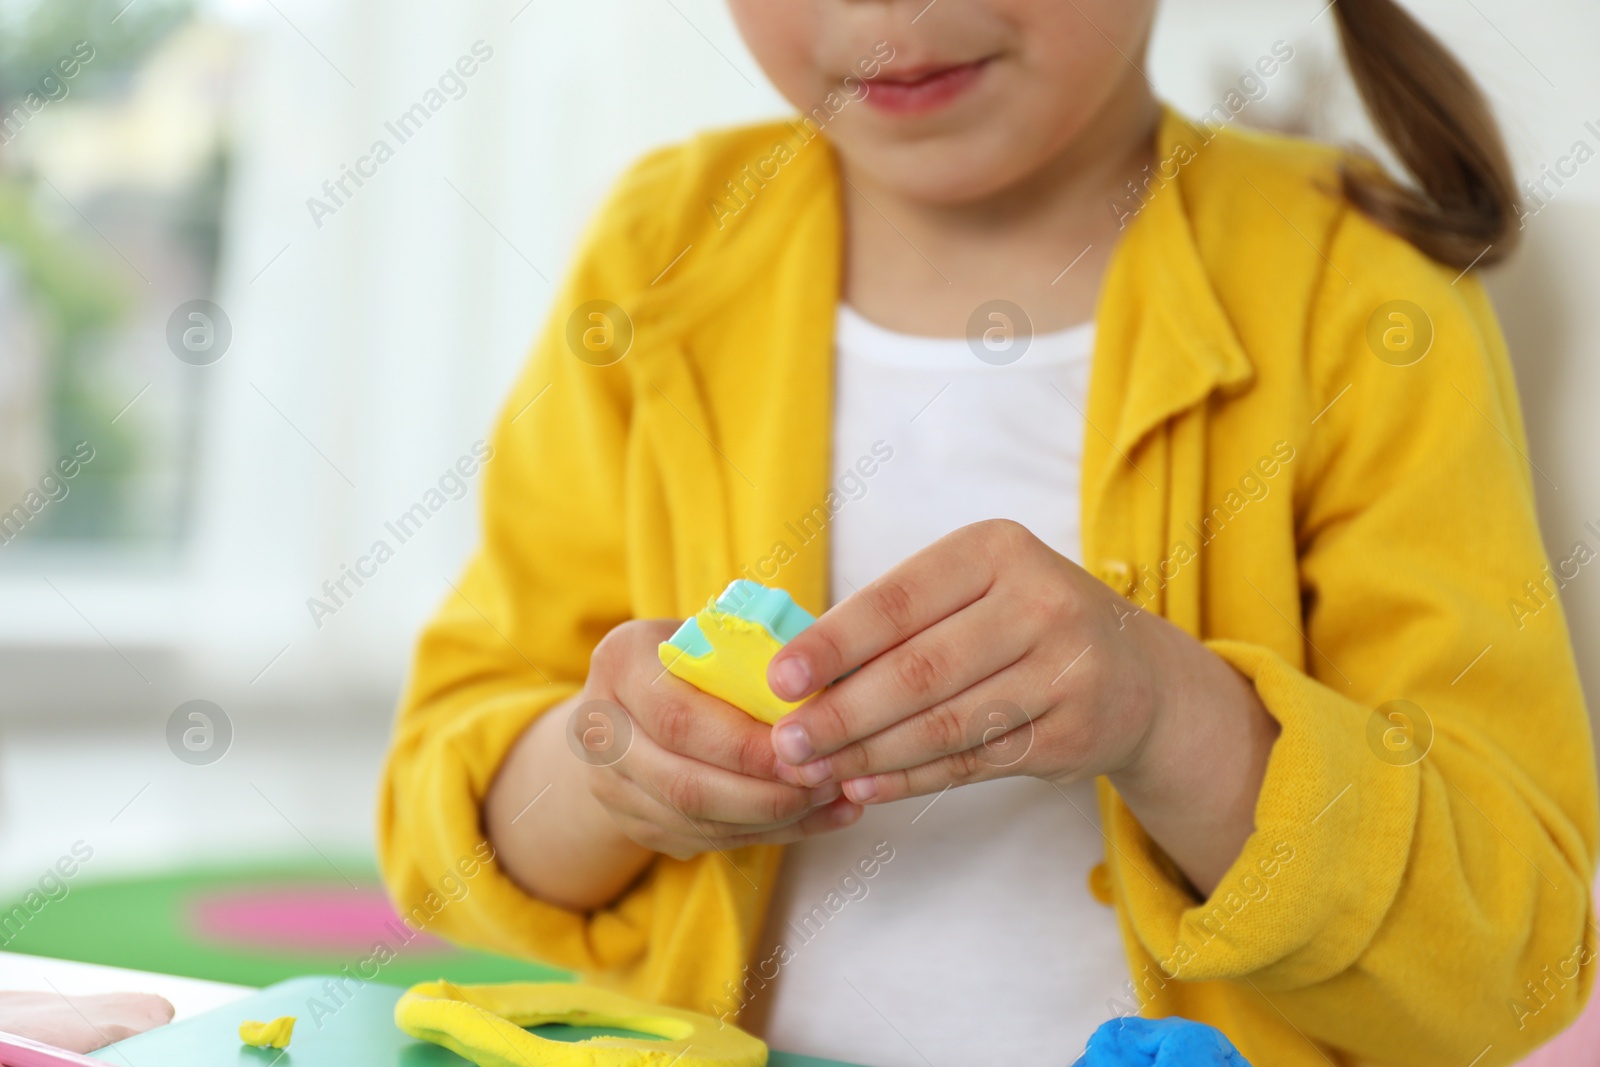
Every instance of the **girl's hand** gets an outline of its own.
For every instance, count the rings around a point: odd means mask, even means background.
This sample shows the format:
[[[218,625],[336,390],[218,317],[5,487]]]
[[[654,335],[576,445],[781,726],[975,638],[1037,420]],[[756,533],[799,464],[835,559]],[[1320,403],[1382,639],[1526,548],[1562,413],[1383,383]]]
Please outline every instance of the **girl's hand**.
[[[779,781],[768,726],[664,671],[656,649],[679,625],[673,620],[635,620],[616,627],[596,646],[585,688],[569,713],[568,744],[586,766],[588,790],[629,839],[649,850],[682,859],[704,852],[752,845],[786,843],[852,823],[863,809],[842,797],[839,784],[829,782],[810,787]]]
[[[483,825],[503,870],[530,895],[575,912],[589,912],[613,903],[661,853],[683,860],[699,853],[762,843],[785,843],[854,822],[863,809],[842,797],[836,782],[809,788],[778,780],[769,727],[664,671],[656,647],[677,628],[674,620],[635,620],[616,627],[596,646],[584,689],[534,720],[512,745],[483,800]]]
[[[861,668],[776,724],[771,738],[787,779],[810,786],[838,780],[850,798],[866,804],[937,792],[953,784],[1021,774],[1061,781],[1121,771],[1134,760],[1154,716],[1157,673],[1143,642],[1123,622],[1135,609],[1107,587],[1014,522],[993,519],[956,530],[840,603],[784,648],[769,667],[769,685],[783,699],[796,700],[855,667]]]
[[[110,993],[75,995],[69,1000],[60,993],[0,992],[0,1031],[37,1041],[76,1053],[87,1053],[166,1024],[174,1017],[173,1005],[157,995],[138,993]]]
[[[864,805],[935,793],[955,785],[1020,774],[1058,782],[1108,774],[1145,826],[1200,888],[1222,875],[1253,828],[1253,807],[1276,727],[1247,682],[1199,642],[1158,617],[1142,612],[1015,522],[991,519],[954,531],[833,608],[774,657],[767,679],[777,696],[798,701],[857,667],[855,673],[819,693],[772,728],[772,741],[783,779],[811,787],[838,781],[848,799]]]

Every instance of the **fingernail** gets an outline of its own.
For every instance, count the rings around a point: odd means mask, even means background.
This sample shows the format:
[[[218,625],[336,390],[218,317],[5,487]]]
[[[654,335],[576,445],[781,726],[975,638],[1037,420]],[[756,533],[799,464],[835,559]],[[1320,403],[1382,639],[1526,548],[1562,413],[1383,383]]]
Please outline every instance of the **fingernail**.
[[[843,783],[843,791],[849,799],[859,804],[868,802],[876,797],[878,793],[878,786],[874,777],[861,777]]]
[[[820,807],[836,800],[842,795],[841,787],[836,783],[830,783],[812,788],[809,795],[810,803],[813,807]]]
[[[792,786],[804,786],[809,785],[804,780],[796,767],[779,759],[774,765],[774,773],[778,780]]]
[[[770,672],[770,681],[775,694],[785,700],[797,700],[809,689],[811,682],[811,673],[808,663],[801,657],[798,655],[778,660],[772,665]]]
[[[773,732],[772,741],[774,749],[779,758],[790,764],[797,765],[804,763],[814,755],[815,751],[804,727],[798,722],[789,722],[776,727]]]
[[[803,764],[796,769],[804,784],[808,786],[817,786],[831,777],[831,762],[826,758]]]
[[[863,812],[862,808],[854,804],[843,804],[833,809],[832,818],[836,825],[843,826],[851,824],[857,820]]]

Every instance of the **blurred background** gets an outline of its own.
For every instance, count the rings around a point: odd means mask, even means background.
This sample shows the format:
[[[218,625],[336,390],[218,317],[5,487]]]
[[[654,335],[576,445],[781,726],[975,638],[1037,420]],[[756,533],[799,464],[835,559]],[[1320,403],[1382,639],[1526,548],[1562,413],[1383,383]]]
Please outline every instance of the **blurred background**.
[[[324,592],[407,511],[484,435],[552,296],[576,235],[615,174],[641,152],[704,127],[784,114],[717,0],[462,0],[0,0],[0,901],[19,898],[62,856],[89,850],[65,899],[0,932],[0,947],[255,983],[339,961],[386,915],[372,877],[371,824],[377,770],[415,632],[447,590],[475,538],[476,490],[444,502],[351,597]],[[1600,478],[1596,478],[1600,252],[1600,8],[1590,0],[1429,0],[1408,5],[1467,61],[1498,108],[1522,177],[1538,183],[1520,253],[1490,276],[1521,380],[1549,552],[1565,560],[1579,541],[1600,554]],[[1325,0],[1166,0],[1148,69],[1164,96],[1194,116],[1216,107],[1278,40],[1295,53],[1275,76],[1242,86],[1251,99],[1234,122],[1374,144],[1338,57]],[[1600,703],[1600,565],[1583,566],[1564,592],[1592,706]],[[303,943],[288,935],[309,914],[338,919]],[[484,957],[460,977],[528,971]]]

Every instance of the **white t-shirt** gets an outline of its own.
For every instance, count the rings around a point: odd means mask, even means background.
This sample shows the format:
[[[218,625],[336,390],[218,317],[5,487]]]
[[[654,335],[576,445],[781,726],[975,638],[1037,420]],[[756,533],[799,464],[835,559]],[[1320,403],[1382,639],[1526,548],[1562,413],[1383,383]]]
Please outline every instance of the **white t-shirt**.
[[[952,789],[941,795],[870,806],[854,826],[790,846],[756,958],[767,961],[780,940],[789,948],[774,980],[755,991],[747,1016],[776,1048],[878,1067],[1003,1063],[1071,1063],[1094,1029],[1126,1001],[1127,964],[1113,911],[1092,896],[1087,878],[1105,852],[1092,781],[1064,788],[1021,776]],[[844,503],[831,523],[832,599],[836,603],[941,536],[965,524],[994,516],[1018,520],[1064,556],[1079,557],[1079,479],[1093,324],[1035,337],[1015,362],[979,359],[965,339],[928,338],[886,331],[842,304],[838,312],[833,464],[836,486],[854,468],[866,489]]]

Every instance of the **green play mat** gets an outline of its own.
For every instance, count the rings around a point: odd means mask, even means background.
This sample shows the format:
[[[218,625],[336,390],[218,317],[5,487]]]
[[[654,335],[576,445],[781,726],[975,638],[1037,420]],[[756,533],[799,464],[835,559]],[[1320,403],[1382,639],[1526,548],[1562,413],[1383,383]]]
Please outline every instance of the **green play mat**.
[[[432,935],[403,926],[385,897],[370,859],[338,858],[333,864],[263,863],[249,866],[198,868],[149,876],[97,881],[75,880],[68,895],[41,908],[19,929],[8,930],[2,947],[9,951],[263,987],[298,975],[351,973],[399,987],[447,976],[454,981],[472,983],[566,978],[566,972],[494,954],[457,948]],[[389,951],[374,954],[380,941]]]

